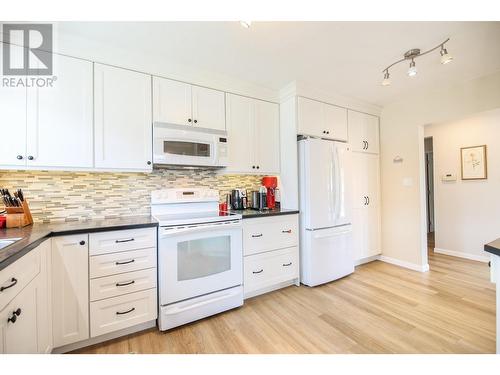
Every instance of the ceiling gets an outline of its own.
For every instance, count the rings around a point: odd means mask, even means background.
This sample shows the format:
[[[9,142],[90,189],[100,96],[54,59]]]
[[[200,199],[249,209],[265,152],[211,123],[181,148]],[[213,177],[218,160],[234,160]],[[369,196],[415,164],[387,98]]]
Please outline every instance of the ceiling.
[[[59,31],[127,48],[133,48],[168,61],[233,77],[276,90],[295,80],[312,85],[322,90],[359,99],[382,106],[413,90],[422,90],[468,80],[495,72],[500,70],[500,22],[254,22],[250,29],[245,29],[237,22],[64,22],[59,24]],[[430,49],[448,38],[447,49],[455,58],[451,64],[440,65],[438,51],[416,60],[418,75],[411,79],[405,74],[409,64],[402,63],[391,69],[391,87],[382,87],[380,83],[383,77],[382,70],[388,65],[401,58],[404,52],[412,48]]]

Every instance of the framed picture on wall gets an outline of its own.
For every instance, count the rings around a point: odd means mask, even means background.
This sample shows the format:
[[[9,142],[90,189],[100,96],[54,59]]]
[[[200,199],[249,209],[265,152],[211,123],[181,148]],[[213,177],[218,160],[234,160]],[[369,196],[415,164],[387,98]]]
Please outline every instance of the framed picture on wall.
[[[487,145],[477,146],[465,147],[461,148],[461,168],[462,180],[470,180],[487,179]]]

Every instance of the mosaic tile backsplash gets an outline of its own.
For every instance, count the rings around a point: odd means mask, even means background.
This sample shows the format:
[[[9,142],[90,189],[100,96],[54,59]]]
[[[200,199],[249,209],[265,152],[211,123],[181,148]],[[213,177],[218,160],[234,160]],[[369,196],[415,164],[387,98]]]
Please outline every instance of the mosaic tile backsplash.
[[[82,172],[30,171],[0,171],[0,187],[12,189],[22,188],[30,205],[35,222],[43,223],[113,218],[125,216],[146,215],[150,214],[150,191],[166,188],[203,187],[219,190],[221,202],[233,188],[244,188],[248,190],[256,190],[260,186],[261,176],[249,175],[231,175],[209,170],[198,171],[188,170],[155,170],[151,173],[104,173]]]

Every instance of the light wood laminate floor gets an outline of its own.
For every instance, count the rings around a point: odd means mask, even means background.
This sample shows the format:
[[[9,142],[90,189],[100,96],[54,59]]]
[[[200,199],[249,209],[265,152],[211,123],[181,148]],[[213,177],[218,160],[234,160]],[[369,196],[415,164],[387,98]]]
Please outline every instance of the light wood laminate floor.
[[[343,279],[315,288],[293,286],[245,301],[244,306],[164,333],[154,329],[79,350],[74,353],[304,353],[495,353],[495,286],[489,282],[489,268],[486,264],[438,254],[429,253],[430,272],[420,273],[377,261],[357,267],[355,273]]]

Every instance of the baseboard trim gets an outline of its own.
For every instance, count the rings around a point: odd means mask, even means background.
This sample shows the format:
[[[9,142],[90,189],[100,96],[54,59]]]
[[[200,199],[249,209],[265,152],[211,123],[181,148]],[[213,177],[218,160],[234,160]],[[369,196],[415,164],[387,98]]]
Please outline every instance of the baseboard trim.
[[[156,319],[154,320],[139,324],[138,325],[110,333],[82,341],[70,344],[60,347],[54,348],[52,352],[54,354],[60,354],[65,353],[85,347],[97,344],[106,341],[110,340],[124,336],[135,333],[155,327],[156,327]]]
[[[405,268],[420,272],[425,272],[429,271],[429,266],[428,264],[422,265],[412,263],[400,260],[382,255],[381,255],[379,259],[381,261],[395,265]]]
[[[467,259],[486,263],[490,261],[490,257],[488,256],[476,255],[474,254],[461,252],[450,250],[439,248],[434,248],[434,252],[441,254]]]
[[[379,260],[381,256],[382,255],[375,255],[370,257],[359,259],[354,261],[354,265],[357,266],[368,263],[374,261]]]

